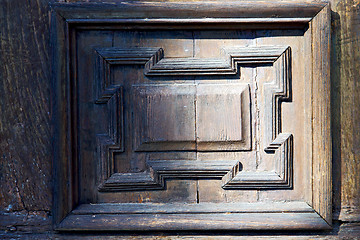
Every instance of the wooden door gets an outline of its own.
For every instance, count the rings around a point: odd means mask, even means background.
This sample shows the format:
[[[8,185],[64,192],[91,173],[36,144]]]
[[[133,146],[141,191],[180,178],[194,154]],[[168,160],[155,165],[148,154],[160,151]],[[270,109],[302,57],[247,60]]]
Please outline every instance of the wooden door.
[[[74,230],[158,230],[326,229],[331,226],[331,191],[330,170],[328,45],[329,41],[329,12],[327,3],[311,3],[301,4],[280,2],[268,5],[262,2],[202,2],[145,3],[139,2],[112,4],[53,4],[54,79],[56,146],[55,151],[57,218],[56,228],[63,231]]]

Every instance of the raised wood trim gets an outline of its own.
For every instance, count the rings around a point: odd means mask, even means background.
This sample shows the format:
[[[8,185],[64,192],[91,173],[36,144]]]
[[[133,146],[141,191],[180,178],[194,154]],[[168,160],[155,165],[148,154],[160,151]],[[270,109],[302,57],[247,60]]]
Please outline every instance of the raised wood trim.
[[[170,229],[179,230],[254,230],[310,230],[329,229],[329,225],[324,222],[312,208],[303,202],[290,202],[288,203],[228,203],[220,204],[212,203],[190,204],[109,204],[81,205],[60,224],[58,228],[64,231],[89,230],[100,230],[115,231],[119,229],[128,230],[166,230]]]
[[[72,138],[70,133],[71,129],[71,115],[67,113],[67,109],[70,109],[70,73],[69,69],[70,65],[69,60],[69,30],[68,25],[64,19],[52,10],[51,25],[52,65],[52,87],[54,90],[52,106],[53,112],[52,119],[53,129],[52,127],[53,136],[54,150],[53,167],[55,184],[53,197],[54,203],[53,211],[54,215],[54,225],[58,224],[77,204],[76,193],[78,190],[69,182],[74,181],[73,176],[75,166],[71,148]]]
[[[123,108],[123,90],[121,86],[118,86],[116,91],[114,91],[112,96],[109,94],[104,97],[105,94],[100,97],[95,103],[98,104],[106,105],[108,111],[111,118],[107,123],[108,127],[106,133],[98,133],[96,137],[97,137],[97,147],[98,159],[101,159],[98,175],[99,177],[98,181],[101,182],[105,181],[113,173],[114,159],[114,154],[124,152],[124,131]]]
[[[200,161],[178,160],[154,160],[152,161],[147,161],[147,165],[149,166],[149,170],[137,173],[114,173],[98,187],[99,191],[120,191],[147,190],[164,189],[164,180],[167,178],[189,178],[193,177],[200,178],[220,178],[226,174],[236,161],[228,161],[224,160],[212,161]]]
[[[313,150],[313,207],[330,225],[332,221],[332,174],[331,176],[332,166],[331,122],[330,91],[330,31],[331,21],[330,6],[328,3],[316,16],[311,23],[312,43],[312,97],[312,106]]]
[[[70,215],[60,224],[58,229],[65,231],[118,231],[119,229],[128,231],[161,230],[205,230],[262,230],[320,230],[329,229],[329,226],[321,219],[317,213],[290,212],[292,213],[228,213],[201,214],[199,213],[191,214],[164,214],[160,215],[146,214],[124,214],[120,215],[112,214],[86,215]]]
[[[224,2],[220,1],[193,1],[189,2],[177,1],[172,1],[165,4],[160,1],[151,1],[147,2],[133,1],[115,3],[114,4],[104,3],[56,3],[52,4],[52,8],[56,10],[67,22],[80,24],[85,22],[113,24],[111,23],[131,25],[136,28],[141,27],[136,25],[156,25],[155,28],[164,27],[162,28],[177,27],[200,28],[207,26],[211,26],[217,28],[225,26],[229,28],[249,27],[253,28],[260,27],[302,27],[306,26],[312,19],[327,3],[323,1],[316,2],[312,1],[299,2],[283,1],[272,1],[268,3],[253,1],[229,1]]]
[[[240,59],[246,63],[257,63],[261,57],[261,51],[267,50],[264,58],[263,63],[267,61],[274,63],[274,66],[277,73],[276,83],[274,88],[266,89],[265,94],[267,98],[271,98],[271,105],[272,112],[271,127],[272,131],[270,137],[270,144],[265,148],[265,152],[269,154],[274,154],[276,150],[282,152],[279,165],[275,172],[243,172],[241,168],[236,164],[222,179],[222,187],[225,189],[260,189],[283,188],[292,188],[293,163],[293,136],[289,133],[281,133],[281,102],[287,101],[291,101],[291,49],[288,47],[285,48],[277,47],[270,48],[262,47],[252,49],[247,47],[247,53],[243,55],[239,54],[235,55],[234,59]]]
[[[102,84],[97,102],[107,101],[106,99],[112,96],[119,86],[110,84],[110,69],[111,65],[123,64],[124,65],[145,65],[144,72],[145,76],[160,76],[183,75],[197,76],[200,75],[234,75],[238,74],[238,69],[239,65],[254,64],[258,65],[263,64],[273,64],[285,52],[286,58],[284,64],[289,64],[290,57],[288,47],[280,46],[263,46],[259,47],[233,48],[224,49],[226,55],[224,59],[208,59],[186,58],[164,58],[164,50],[161,48],[147,48],[141,47],[137,48],[125,49],[114,47],[97,49],[96,52],[98,55],[100,81]],[[284,67],[285,80],[290,75],[289,68]],[[288,83],[283,91],[289,95]],[[289,96],[283,96],[285,99]]]
[[[202,75],[236,75],[240,66],[245,65],[260,66],[264,64],[272,64],[277,74],[275,84],[266,90],[266,97],[271,99],[271,120],[269,129],[272,129],[270,143],[265,152],[269,154],[274,154],[276,150],[283,151],[279,160],[279,168],[274,172],[243,172],[239,162],[232,166],[223,165],[223,161],[219,160],[217,165],[210,162],[188,161],[147,161],[150,171],[139,173],[116,174],[112,176],[113,172],[110,168],[113,164],[113,151],[123,151],[122,147],[116,147],[115,141],[109,141],[109,136],[99,146],[111,145],[110,151],[107,155],[100,146],[101,167],[100,176],[102,181],[98,187],[99,191],[114,191],[160,189],[164,186],[164,178],[170,177],[175,178],[194,177],[196,172],[201,177],[222,178],[224,189],[260,189],[283,188],[292,188],[292,178],[293,168],[292,164],[293,138],[290,133],[281,133],[281,102],[291,100],[291,49],[287,46],[256,46],[258,47],[235,48],[224,49],[225,53],[225,59],[168,58],[164,58],[164,51],[160,48],[132,48],[128,49],[110,48],[97,49],[98,59],[98,78],[101,85],[96,103],[104,103],[122,88],[111,83],[110,72],[111,65],[122,64],[128,64],[145,65],[144,74],[150,77],[155,76],[189,75],[193,76]],[[161,172],[152,166],[154,162],[161,164]],[[131,178],[133,182],[133,188],[131,188]]]
[[[193,76],[202,75],[236,75],[238,72],[238,68],[240,65],[253,64],[257,65],[264,64],[273,64],[287,49],[287,47],[279,46],[262,46],[260,47],[254,47],[238,48],[224,49],[226,55],[224,59],[207,59],[185,58],[157,58],[157,60],[147,62],[145,69],[145,75],[150,76],[189,75]]]
[[[98,87],[98,98],[94,101],[97,103],[105,103],[117,92],[121,86],[116,84],[112,84],[110,70],[111,72],[111,66],[119,64],[126,65],[142,65],[149,64],[152,62],[156,62],[163,57],[164,54],[163,49],[153,48],[135,48],[131,49],[111,48],[102,48],[96,50],[97,56],[97,74],[98,82],[102,85]]]
[[[359,207],[349,206],[342,206],[341,209],[340,213],[338,217],[339,220],[346,222],[360,222],[360,209]]]
[[[273,212],[271,213],[292,212],[315,212],[306,202],[294,202],[284,202],[260,202],[252,203],[242,202],[224,203],[220,204],[214,203],[200,203],[196,204],[176,203],[169,203],[165,204],[161,203],[128,203],[118,204],[114,203],[92,204],[81,204],[71,213],[77,215],[94,214],[116,214],[147,213],[158,214],[181,213],[224,213],[232,212],[233,213],[250,213],[255,212],[260,213]]]
[[[235,164],[232,169],[222,178],[222,187],[225,189],[257,189],[288,188],[292,188],[293,182],[292,176],[293,174],[293,168],[292,163],[293,159],[293,138],[292,134],[284,133],[280,133],[277,137],[265,150],[266,152],[273,153],[276,151],[282,151],[282,155],[280,161],[281,169],[278,169],[274,172],[242,172],[241,166]]]

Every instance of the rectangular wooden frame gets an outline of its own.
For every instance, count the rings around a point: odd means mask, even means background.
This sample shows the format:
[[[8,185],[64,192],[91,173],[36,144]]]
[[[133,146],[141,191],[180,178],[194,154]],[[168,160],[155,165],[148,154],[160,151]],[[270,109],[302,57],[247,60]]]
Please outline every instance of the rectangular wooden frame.
[[[332,207],[330,112],[330,8],[327,2],[306,1],[301,3],[278,1],[272,1],[267,3],[247,1],[229,2],[203,2],[199,1],[185,2],[143,2],[136,1],[116,4],[64,3],[52,3],[52,68],[54,156],[54,228],[61,231],[80,230],[197,230],[210,229],[247,230],[255,228],[260,230],[271,229],[283,230],[298,229],[331,229]],[[109,206],[78,205],[78,188],[76,150],[73,121],[74,110],[71,106],[73,90],[76,86],[72,78],[72,68],[70,62],[72,33],[80,28],[111,29],[123,27],[141,29],[248,29],[307,28],[311,31],[312,61],[312,139],[313,143],[312,176],[312,205],[307,207],[302,203],[285,203],[268,207],[260,204],[232,206],[226,206],[232,214],[201,212],[204,214],[181,214],[167,210],[166,214],[154,210],[158,220],[155,224],[152,216],[119,214],[122,210]],[[200,224],[190,224],[191,220],[197,220]],[[277,218],[276,222],[265,219]],[[129,220],[124,222],[124,217]]]

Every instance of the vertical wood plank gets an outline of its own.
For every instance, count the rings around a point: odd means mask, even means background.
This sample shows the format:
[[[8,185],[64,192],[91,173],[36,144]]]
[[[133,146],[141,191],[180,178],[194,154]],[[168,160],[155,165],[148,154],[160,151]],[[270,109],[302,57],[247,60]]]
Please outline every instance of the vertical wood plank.
[[[6,212],[39,210],[49,212],[52,206],[51,170],[52,166],[50,116],[50,73],[49,28],[48,1],[44,0],[37,1],[1,1],[0,16],[0,80],[0,153],[0,209]]]
[[[360,83],[359,79],[360,73],[360,2],[352,0],[331,0],[332,13],[331,52],[331,80],[332,128],[333,150],[333,187],[334,219],[339,219],[343,221],[360,221],[360,133]]]
[[[54,199],[57,199],[53,209],[55,215],[54,222],[55,224],[59,224],[61,220],[65,217],[72,208],[71,190],[67,182],[70,177],[69,174],[71,167],[68,162],[71,158],[68,146],[69,120],[64,112],[68,107],[69,90],[66,86],[67,73],[66,68],[65,28],[63,19],[57,13],[53,12],[51,24],[52,30],[51,42],[52,46],[59,46],[56,48],[52,47],[52,60],[53,64],[52,68],[53,76],[52,75],[53,102],[52,106],[53,112],[52,114],[53,120],[52,124],[60,127],[56,128],[53,128],[54,142],[54,158],[53,160],[54,164],[53,168],[55,180],[56,178],[54,189]]]
[[[332,208],[330,207],[332,203],[332,199],[331,158],[331,129],[330,94],[330,7],[328,4],[311,22],[312,33],[313,67],[313,154],[313,207],[330,225],[332,220]]]

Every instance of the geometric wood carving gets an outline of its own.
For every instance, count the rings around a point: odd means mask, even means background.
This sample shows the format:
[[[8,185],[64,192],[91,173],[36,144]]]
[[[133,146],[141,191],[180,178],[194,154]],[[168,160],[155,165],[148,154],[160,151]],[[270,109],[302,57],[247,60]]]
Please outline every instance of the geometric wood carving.
[[[107,133],[101,133],[97,134],[97,147],[98,159],[100,159],[98,175],[98,181],[102,182],[108,178],[113,172],[114,160],[114,153],[124,151],[124,147],[123,136],[124,132],[123,113],[123,91],[121,86],[112,85],[110,77],[111,66],[109,63],[108,59],[104,53],[98,52],[96,61],[97,69],[96,82],[102,84],[98,88],[98,96],[94,104],[106,104],[108,115],[109,114],[107,127],[108,131]]]
[[[175,1],[164,2],[157,1],[136,1],[112,3],[51,3],[52,13],[51,35],[52,57],[52,109],[54,140],[54,228],[60,231],[182,230],[308,230],[331,229],[332,209],[330,110],[330,84],[329,53],[330,19],[331,13],[329,3],[322,1],[284,1],[276,0],[266,4],[262,1]],[[106,198],[103,202],[96,198],[106,195],[118,196],[118,193],[96,193],[88,199],[81,195],[85,189],[94,189],[97,185],[84,185],[82,174],[96,171],[93,167],[84,166],[80,155],[78,110],[83,103],[79,101],[77,93],[81,91],[80,77],[91,73],[77,65],[79,58],[78,53],[95,45],[100,55],[109,56],[104,66],[110,67],[117,60],[121,61],[121,54],[116,53],[115,59],[102,47],[111,46],[111,42],[102,42],[103,36],[114,33],[113,38],[118,32],[175,31],[194,32],[193,39],[202,41],[196,33],[213,32],[214,41],[222,42],[224,35],[217,35],[216,32],[248,32],[253,34],[249,40],[257,45],[274,44],[279,38],[279,44],[289,45],[294,51],[294,61],[301,59],[301,63],[295,62],[298,68],[293,73],[297,86],[307,86],[305,91],[294,91],[294,104],[301,112],[301,123],[305,130],[296,129],[296,134],[305,135],[305,140],[296,135],[296,145],[292,146],[292,135],[281,131],[280,115],[276,115],[285,95],[281,91],[290,94],[290,84],[288,90],[280,85],[269,87],[269,91],[278,96],[278,102],[271,96],[270,133],[265,146],[268,156],[279,157],[281,166],[291,165],[293,146],[296,150],[296,165],[306,160],[300,171],[296,168],[296,179],[302,178],[306,180],[295,182],[293,189],[280,196],[284,191],[260,191],[265,186],[258,174],[255,182],[245,170],[241,171],[241,162],[221,160],[219,166],[213,166],[219,161],[190,161],[170,160],[167,165],[162,161],[147,161],[149,167],[146,174],[140,173],[129,178],[119,173],[111,174],[111,163],[104,182],[110,188],[126,189],[138,186],[142,190],[147,183],[161,188],[164,179],[182,176],[187,177],[206,177],[223,178],[224,188],[249,188],[251,184],[256,187],[260,202],[225,202],[173,203],[110,203]],[[217,75],[216,68],[206,69],[201,66],[204,62],[193,59],[184,59],[192,62],[187,69],[182,66],[181,59],[165,59],[158,48],[144,58],[134,56],[136,62],[153,67],[145,67],[144,72],[149,77],[171,75],[165,68],[178,65],[178,72],[172,75],[197,75],[194,71],[202,71],[198,75]],[[256,52],[256,47],[247,47],[238,53],[240,45],[230,44],[236,46],[234,55],[244,56],[230,61],[232,50],[226,49],[229,59],[208,60],[224,74],[234,74],[238,66],[251,64],[259,66],[269,57],[271,65],[279,69],[276,65],[282,62],[270,56],[258,56],[271,50],[267,47]],[[113,85],[106,70],[100,81],[105,84],[97,89],[98,93],[94,99],[95,103],[106,102],[110,114],[110,105],[121,102],[121,86]],[[291,172],[283,172],[280,164],[272,174],[278,174],[280,179],[290,182],[281,184],[291,186]],[[123,137],[117,139],[113,131],[98,132],[113,139],[109,146],[122,146]],[[287,194],[298,194],[303,182],[308,182],[307,193],[300,196]],[[266,177],[268,186],[272,183],[281,188],[276,178]],[[306,153],[299,159],[297,155],[306,141]],[[288,50],[282,49],[277,55],[287,58]],[[108,118],[114,129],[121,124],[121,115],[118,124]],[[155,39],[151,45],[161,46],[162,39]],[[271,197],[275,196],[274,201],[266,202],[261,201]],[[90,38],[91,42],[86,42],[89,33],[97,38]],[[304,98],[303,105],[298,105],[299,98]],[[268,37],[258,34],[272,32]],[[104,156],[102,160],[108,161],[110,156]],[[242,36],[238,39],[223,39],[228,40],[244,40]],[[123,57],[125,64],[132,62]],[[118,41],[112,45],[121,46]],[[291,35],[295,31],[300,34]],[[105,108],[105,104],[97,107]]]
[[[160,76],[183,75],[189,75],[193,76],[202,75],[236,75],[238,72],[238,66],[245,64],[273,64],[285,50],[283,46],[264,46],[262,47],[230,48],[224,49],[226,56],[224,59],[212,59],[204,58],[206,59],[190,58],[163,58],[164,54],[158,56],[145,64],[144,74],[147,76]]]
[[[110,48],[101,48],[96,50],[98,61],[98,70],[97,75],[100,85],[98,88],[98,99],[95,101],[98,103],[107,101],[107,99],[111,98],[114,93],[118,91],[120,85],[113,83],[111,79],[110,68],[114,65],[143,65],[149,62],[157,61],[162,58],[164,54],[162,49],[156,48],[136,48],[132,49]]]
[[[280,152],[280,159],[277,160],[277,169],[273,172],[244,172],[237,164],[222,179],[224,189],[252,189],[275,188],[291,188],[292,184],[293,164],[292,165],[293,153],[293,136],[289,133],[281,133],[281,102],[291,100],[291,52],[290,48],[286,48],[285,50],[273,64],[276,72],[276,78],[274,84],[267,84],[265,91],[265,98],[269,100],[270,108],[270,112],[265,115],[271,118],[263,124],[268,125],[266,134],[270,132],[268,137],[270,142],[264,151],[269,154],[275,154],[276,151]]]
[[[270,154],[274,154],[276,150],[280,152],[280,159],[276,160],[277,162],[277,167],[276,171],[272,172],[248,172],[242,171],[241,166],[238,164],[233,167],[222,179],[222,187],[225,189],[257,189],[288,188],[292,188],[292,176],[293,172],[292,157],[293,139],[292,134],[282,133],[277,136],[277,138],[264,150]]]
[[[114,153],[124,152],[123,133],[124,135],[123,124],[123,94],[122,87],[119,87],[114,93],[113,97],[107,98],[102,98],[108,100],[107,102],[103,101],[96,101],[96,104],[106,104],[108,115],[109,115],[107,119],[109,119],[107,125],[108,132],[106,133],[97,134],[97,147],[98,159],[100,159],[98,176],[100,177],[99,181],[101,182],[111,175],[113,171],[114,161]]]
[[[115,84],[112,82],[111,75],[111,66],[118,64],[132,65],[137,64],[142,65],[153,58],[159,57],[163,54],[162,50],[147,48],[138,48],[140,49],[132,50],[112,49],[109,51],[106,49],[100,49],[96,50],[96,82],[100,85],[97,85],[97,99],[95,100],[95,104],[107,104],[109,118],[108,128],[108,133],[97,135],[97,142],[98,147],[97,151],[100,161],[98,175],[100,183],[106,180],[114,173],[113,169],[114,163],[114,152],[124,152],[124,131],[123,94],[123,89],[121,85]]]
[[[275,160],[278,166],[275,172],[248,172],[242,171],[241,162],[218,160],[221,170],[214,168],[214,164],[209,163],[213,168],[200,168],[205,162],[183,160],[179,161],[160,160],[156,161],[147,161],[149,170],[139,173],[116,173],[105,174],[106,179],[99,187],[99,191],[106,191],[158,189],[162,187],[164,178],[169,177],[183,178],[188,176],[222,178],[224,189],[237,189],[292,188],[292,134],[281,133],[281,101],[290,101],[291,93],[291,52],[289,47],[277,46],[260,46],[254,47],[223,49],[228,56],[224,59],[163,58],[164,54],[163,49],[147,48],[132,48],[128,49],[112,48],[98,49],[97,51],[108,64],[145,64],[144,74],[149,76],[188,75],[235,75],[242,64],[257,66],[265,64],[272,64],[276,72],[276,78],[273,84],[268,84],[265,98],[269,100],[271,120],[267,121],[269,132],[269,146],[265,149],[266,153],[275,155],[276,150],[281,152],[279,159]],[[245,109],[249,108],[249,90],[242,85],[223,84],[221,88],[213,84],[203,84],[178,84],[136,85],[132,87],[134,97],[135,113],[140,115],[135,117],[135,123],[137,127],[135,144],[137,151],[193,150],[198,151],[237,150],[250,150],[250,124],[250,111]],[[201,119],[216,119],[216,113],[206,107],[211,101],[211,106],[217,109],[223,105],[232,104],[231,108],[222,107],[223,114],[229,115],[227,126],[232,127],[229,131],[236,135],[230,136],[228,141],[222,140],[222,132],[227,131],[221,122],[216,122],[215,135],[209,135],[205,130],[211,126],[203,126],[208,122]],[[101,96],[109,96],[112,91],[122,86],[112,85],[108,78],[102,78],[108,83],[102,83],[105,93]],[[224,92],[232,98],[225,98],[219,92]],[[163,126],[164,132],[159,131],[158,126]],[[202,174],[193,175],[194,172]],[[247,136],[243,135],[247,130]]]

